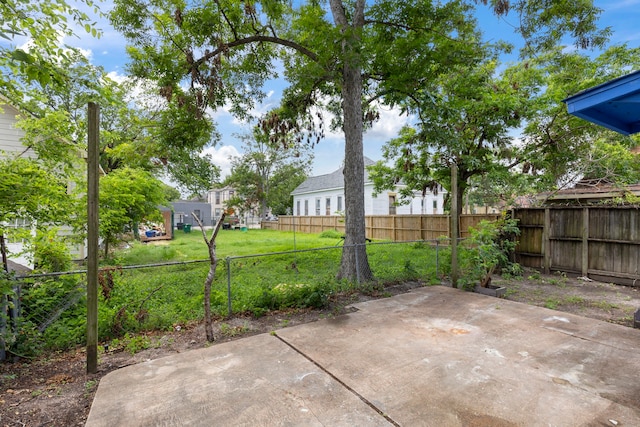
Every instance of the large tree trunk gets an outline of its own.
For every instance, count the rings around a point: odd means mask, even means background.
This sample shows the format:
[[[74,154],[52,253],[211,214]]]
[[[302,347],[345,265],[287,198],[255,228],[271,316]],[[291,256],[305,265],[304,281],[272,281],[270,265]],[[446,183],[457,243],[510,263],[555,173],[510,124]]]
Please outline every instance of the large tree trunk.
[[[372,276],[366,251],[366,237],[364,207],[364,164],[363,149],[362,74],[361,59],[359,53],[360,33],[364,24],[364,0],[356,1],[352,25],[348,23],[342,1],[330,0],[333,17],[337,25],[342,28],[343,34],[348,34],[344,40],[342,47],[345,60],[343,67],[343,84],[342,88],[343,104],[343,128],[345,136],[344,180],[345,196],[345,240],[338,278],[357,282],[370,280]]]

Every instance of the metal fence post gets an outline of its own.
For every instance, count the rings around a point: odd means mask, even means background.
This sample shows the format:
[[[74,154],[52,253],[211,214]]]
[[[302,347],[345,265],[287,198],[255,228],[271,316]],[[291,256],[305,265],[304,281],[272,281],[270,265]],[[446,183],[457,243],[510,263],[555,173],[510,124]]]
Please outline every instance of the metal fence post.
[[[225,262],[226,260],[227,278],[227,284],[228,312],[228,316],[230,317],[232,313],[232,303],[231,282],[231,273],[230,264],[231,260],[230,257],[226,257]]]

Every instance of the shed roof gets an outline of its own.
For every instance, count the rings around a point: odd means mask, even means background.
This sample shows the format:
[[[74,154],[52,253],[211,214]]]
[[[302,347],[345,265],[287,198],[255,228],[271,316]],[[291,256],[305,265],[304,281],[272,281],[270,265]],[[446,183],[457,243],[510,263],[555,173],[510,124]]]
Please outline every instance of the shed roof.
[[[578,93],[563,100],[567,105],[568,113],[623,134],[628,135],[640,132],[640,69],[626,75]]]

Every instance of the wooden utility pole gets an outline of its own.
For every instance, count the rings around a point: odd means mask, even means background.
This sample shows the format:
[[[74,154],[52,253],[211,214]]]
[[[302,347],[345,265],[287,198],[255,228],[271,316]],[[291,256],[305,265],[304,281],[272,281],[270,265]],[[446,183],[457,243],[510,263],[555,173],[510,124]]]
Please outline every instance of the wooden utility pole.
[[[457,254],[459,230],[458,201],[458,170],[457,165],[454,161],[451,168],[451,246],[451,277],[452,287],[457,287],[458,275],[458,259]]]
[[[99,106],[91,101],[88,105],[88,150],[87,173],[87,247],[88,260],[87,269],[87,322],[86,339],[87,373],[97,373],[98,311],[98,247],[99,217],[98,213],[99,197]]]

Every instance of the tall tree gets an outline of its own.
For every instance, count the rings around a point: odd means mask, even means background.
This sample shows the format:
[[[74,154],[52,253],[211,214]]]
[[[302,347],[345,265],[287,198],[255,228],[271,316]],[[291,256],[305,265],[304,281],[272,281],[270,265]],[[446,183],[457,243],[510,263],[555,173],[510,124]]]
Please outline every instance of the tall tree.
[[[384,149],[384,156],[395,163],[392,169],[380,163],[375,167],[374,181],[379,189],[388,187],[401,179],[410,184],[409,190],[420,190],[433,189],[436,182],[450,190],[450,170],[452,163],[457,166],[458,175],[457,212],[451,213],[458,216],[462,211],[464,196],[472,178],[492,173],[497,173],[507,170],[520,162],[514,155],[513,141],[508,132],[518,127],[531,114],[530,100],[536,89],[527,73],[517,73],[510,69],[504,70],[501,76],[496,76],[498,64],[495,53],[488,52],[487,58],[475,64],[456,66],[440,77],[431,81],[434,87],[427,97],[421,99],[416,96],[408,102],[415,103],[415,110],[419,111],[420,121],[417,125],[418,129],[408,128],[403,130],[400,137],[390,141]]]
[[[312,159],[304,145],[292,144],[285,148],[275,145],[260,128],[255,127],[252,135],[242,135],[244,154],[232,161],[231,175],[225,179],[225,185],[231,185],[236,191],[235,204],[241,211],[245,211],[258,208],[260,218],[265,218],[269,210],[277,214],[286,214],[287,207],[291,208],[291,191],[306,179]]]
[[[328,106],[337,113],[335,125],[343,130],[345,137],[345,180],[346,236],[339,276],[351,280],[371,277],[365,248],[364,209],[363,197],[364,177],[362,134],[366,123],[375,119],[374,100],[388,104],[398,103],[389,94],[396,93],[408,97],[439,72],[462,61],[468,63],[468,55],[478,44],[468,42],[475,28],[469,15],[476,2],[459,0],[442,4],[421,0],[406,1],[382,0],[368,4],[363,0],[346,1],[328,0],[330,16],[321,1],[302,2],[295,11],[287,3],[271,0],[248,2],[213,2],[200,5],[172,1],[118,0],[111,16],[113,24],[135,45],[128,50],[133,60],[131,71],[138,76],[155,80],[169,103],[187,112],[194,125],[206,120],[205,110],[230,104],[233,112],[243,116],[263,94],[262,86],[267,79],[276,76],[273,62],[278,54],[295,53],[284,57],[286,76],[293,84],[285,93],[282,109],[266,120],[275,134],[310,130],[322,136],[322,128],[316,127],[311,115],[327,96],[330,100]],[[555,41],[568,31],[583,45],[593,43],[594,22],[598,12],[590,2],[563,1],[551,9],[548,0],[510,1],[490,1],[495,13],[504,14],[512,7],[522,18],[521,30],[534,48]]]
[[[27,132],[24,144],[47,153],[48,158],[65,146],[59,142],[64,141],[78,147],[84,147],[87,123],[86,106],[89,101],[95,102],[101,106],[100,153],[100,165],[105,173],[124,167],[140,168],[158,175],[165,173],[184,190],[191,193],[201,193],[209,189],[213,181],[219,179],[219,169],[212,164],[210,157],[200,155],[201,150],[210,144],[210,132],[195,133],[189,144],[184,143],[184,133],[190,133],[189,129],[172,126],[170,122],[173,113],[160,102],[157,95],[148,95],[146,85],[129,79],[119,82],[110,79],[102,68],[94,66],[79,52],[72,52],[57,61],[64,67],[69,84],[63,86],[51,85],[45,86],[18,78],[15,84],[20,83],[21,93],[12,95],[12,100],[32,115],[25,118],[21,125]]]

